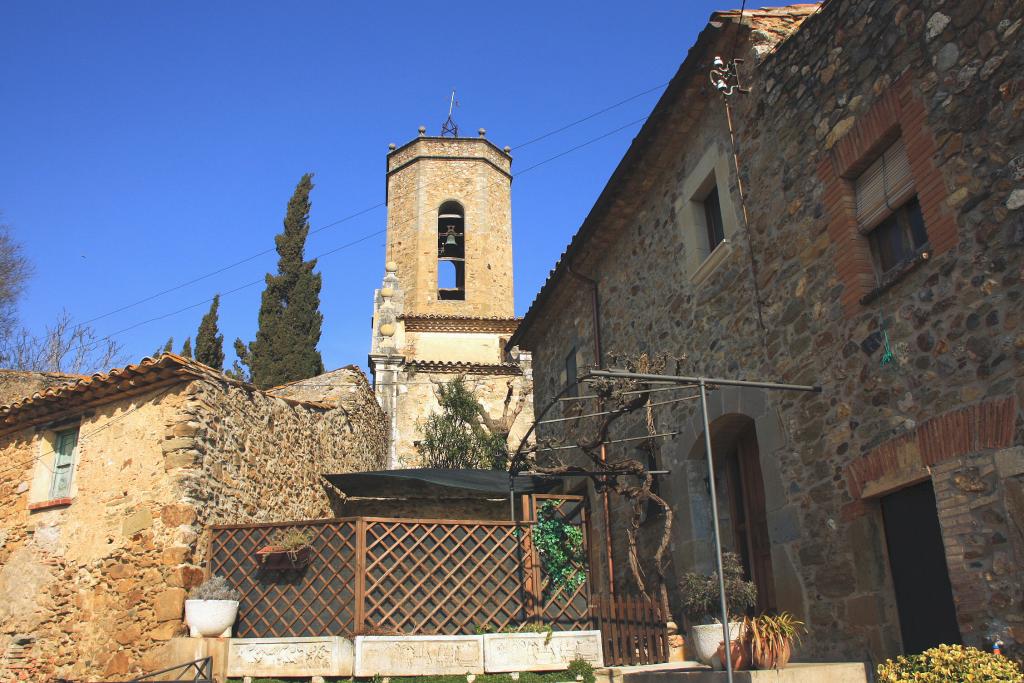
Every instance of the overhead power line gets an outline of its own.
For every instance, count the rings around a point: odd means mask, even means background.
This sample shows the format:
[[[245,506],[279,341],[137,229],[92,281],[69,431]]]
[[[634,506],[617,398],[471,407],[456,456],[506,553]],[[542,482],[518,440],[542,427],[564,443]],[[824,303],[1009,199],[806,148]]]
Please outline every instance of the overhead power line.
[[[162,320],[209,303],[213,301],[213,296],[174,310],[133,324],[85,344],[75,347],[70,351],[89,350],[126,332],[148,324]],[[645,116],[606,132],[545,159],[517,172],[517,176],[522,176],[542,166],[611,136],[646,120]],[[370,233],[332,249],[313,255],[310,259],[319,259],[349,248],[386,232],[387,227]],[[266,278],[262,277],[219,293],[222,299],[230,295],[264,282]],[[412,220],[393,224],[403,225]],[[507,181],[503,180],[493,184],[497,185]]]
[[[149,295],[83,321],[81,325],[87,325],[138,306],[238,267],[275,251],[275,247],[271,247],[248,256]],[[513,150],[522,148],[560,133],[646,95],[663,88],[668,83],[663,83],[630,96],[613,104],[591,113],[581,118],[512,147]],[[387,205],[387,201],[381,201],[311,230],[309,234],[316,234],[364,215]],[[418,186],[408,194],[416,193],[422,188]],[[384,231],[380,231],[366,236],[371,237]],[[516,172],[521,175],[531,169]],[[543,164],[554,159],[547,159]]]

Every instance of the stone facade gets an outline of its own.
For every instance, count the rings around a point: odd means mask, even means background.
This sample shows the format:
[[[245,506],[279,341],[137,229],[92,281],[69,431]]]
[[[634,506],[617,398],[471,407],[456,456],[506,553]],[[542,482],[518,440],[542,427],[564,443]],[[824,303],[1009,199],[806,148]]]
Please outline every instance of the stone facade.
[[[961,639],[985,647],[997,635],[1017,654],[1024,639],[1024,522],[1021,463],[1024,338],[1020,334],[1024,229],[1024,86],[1020,42],[1024,5],[1008,2],[942,4],[915,0],[833,0],[819,9],[806,6],[747,12],[741,26],[736,11],[714,15],[512,339],[533,353],[538,411],[564,386],[567,354],[576,349],[580,369],[594,362],[591,293],[566,267],[598,280],[602,348],[622,353],[661,352],[685,358],[679,370],[685,374],[821,385],[820,394],[722,388],[710,396],[715,453],[753,451],[760,475],[772,604],[806,620],[811,632],[798,656],[808,659],[880,659],[904,648],[880,501],[909,485],[931,480]],[[856,228],[853,186],[858,173],[897,138],[903,139],[928,238],[925,253],[883,280],[874,275],[870,240]],[[662,446],[657,466],[671,471],[659,484],[676,512],[671,554],[674,574],[712,566],[711,527],[699,410],[683,402],[655,409],[658,429],[681,432]],[[738,30],[742,82],[752,92],[729,97],[750,226],[745,230],[723,100],[705,85],[713,56],[727,52]],[[718,186],[726,241],[708,253],[702,206],[711,183]],[[621,529],[628,516],[613,500],[616,579],[624,588],[630,584]],[[730,543],[732,506],[723,480],[722,533]],[[623,419],[612,436],[644,434],[642,420]],[[642,545],[659,537],[656,517],[641,527]]]
[[[416,445],[425,419],[438,410],[437,387],[461,374],[491,418],[498,419],[505,413],[506,397],[511,408],[521,407],[509,434],[510,448],[516,448],[532,421],[532,398],[529,354],[515,350],[507,354],[503,346],[519,325],[513,314],[511,226],[511,156],[482,137],[474,138],[437,138],[421,136],[388,154],[387,179],[388,204],[386,276],[374,296],[373,335],[369,360],[378,399],[391,421],[389,466],[395,468],[421,464]],[[444,246],[445,210],[454,215],[451,239],[459,243],[449,260]],[[447,265],[463,269],[459,279],[442,287],[438,269]]]
[[[321,473],[380,468],[384,458],[384,417],[364,382],[360,411],[273,396],[227,378],[187,359],[169,355],[65,386],[1,409],[0,451],[6,464],[0,476],[0,639],[0,680],[48,680],[52,675],[82,680],[116,677],[160,666],[159,646],[182,632],[182,608],[188,590],[203,580],[206,543],[203,528],[208,524],[332,517],[332,493],[321,482]],[[54,464],[53,432],[71,428],[79,429],[68,496],[53,501],[48,485]]]

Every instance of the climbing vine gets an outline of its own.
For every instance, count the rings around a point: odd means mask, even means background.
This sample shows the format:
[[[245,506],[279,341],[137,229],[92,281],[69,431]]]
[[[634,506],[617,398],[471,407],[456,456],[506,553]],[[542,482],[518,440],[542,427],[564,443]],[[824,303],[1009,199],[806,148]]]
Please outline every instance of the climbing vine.
[[[533,541],[539,553],[543,570],[550,580],[549,588],[562,587],[572,593],[585,581],[585,560],[582,528],[567,521],[557,511],[563,500],[544,502],[538,511],[538,520],[533,526]]]

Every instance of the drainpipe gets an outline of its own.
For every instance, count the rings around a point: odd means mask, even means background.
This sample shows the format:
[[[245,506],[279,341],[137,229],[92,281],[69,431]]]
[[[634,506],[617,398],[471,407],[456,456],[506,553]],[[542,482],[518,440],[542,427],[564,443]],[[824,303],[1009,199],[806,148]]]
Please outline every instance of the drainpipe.
[[[567,272],[589,286],[591,291],[593,321],[592,321],[594,344],[595,363],[599,369],[604,369],[604,363],[601,336],[600,304],[597,281],[573,270],[572,266],[567,264]],[[613,597],[615,593],[614,578],[614,565],[612,553],[611,526],[609,493],[606,488],[602,493],[602,502],[604,521],[609,595]],[[607,461],[606,445],[602,444],[600,448],[600,457],[602,463]],[[604,408],[598,407],[599,412]]]

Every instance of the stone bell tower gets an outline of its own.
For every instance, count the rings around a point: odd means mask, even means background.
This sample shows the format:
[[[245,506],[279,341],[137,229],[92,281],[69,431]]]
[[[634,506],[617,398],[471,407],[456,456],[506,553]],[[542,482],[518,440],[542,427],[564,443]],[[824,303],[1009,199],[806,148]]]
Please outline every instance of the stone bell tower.
[[[372,344],[369,360],[377,397],[391,421],[391,468],[420,466],[416,443],[421,437],[421,425],[438,407],[435,388],[461,374],[493,420],[508,419],[519,409],[508,439],[513,449],[533,419],[530,359],[528,352],[505,353],[504,345],[520,321],[514,317],[511,230],[511,155],[488,141],[482,128],[477,138],[429,137],[421,126],[418,138],[388,152],[386,181],[387,223],[385,278],[375,294]]]

